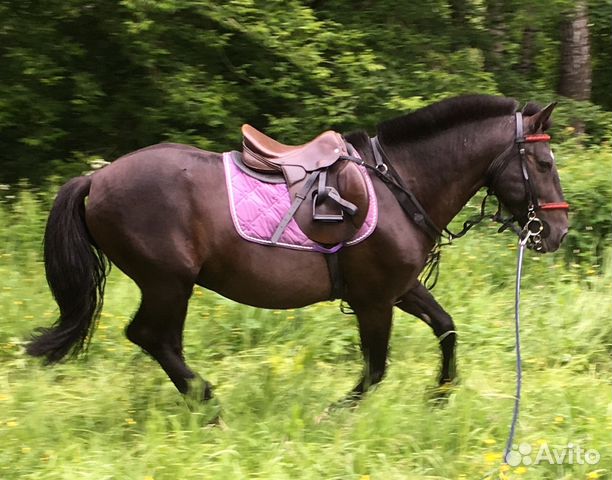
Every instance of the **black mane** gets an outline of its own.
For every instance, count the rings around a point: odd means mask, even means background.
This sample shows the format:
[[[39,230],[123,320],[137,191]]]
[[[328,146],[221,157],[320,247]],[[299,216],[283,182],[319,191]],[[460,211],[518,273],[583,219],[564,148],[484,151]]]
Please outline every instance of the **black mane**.
[[[486,95],[465,95],[447,99],[399,117],[384,121],[378,126],[378,135],[384,143],[391,143],[409,141],[413,141],[427,137],[433,134],[461,124],[493,117],[513,114],[516,110],[518,105],[517,101],[511,98]]]

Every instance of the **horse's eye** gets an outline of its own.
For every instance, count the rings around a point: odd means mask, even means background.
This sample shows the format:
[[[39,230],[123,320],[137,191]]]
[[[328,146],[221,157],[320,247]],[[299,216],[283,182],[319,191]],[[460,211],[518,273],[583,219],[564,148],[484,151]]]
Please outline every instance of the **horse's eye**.
[[[552,162],[549,160],[538,160],[537,163],[538,163],[538,167],[540,170],[547,171],[551,169],[552,167]]]
[[[536,163],[539,168],[545,170],[549,170],[553,167],[553,162],[552,158],[546,158],[536,157]]]
[[[536,160],[540,166],[545,168],[550,169],[552,168],[553,160],[552,158],[543,158],[539,157],[541,158],[536,158]]]

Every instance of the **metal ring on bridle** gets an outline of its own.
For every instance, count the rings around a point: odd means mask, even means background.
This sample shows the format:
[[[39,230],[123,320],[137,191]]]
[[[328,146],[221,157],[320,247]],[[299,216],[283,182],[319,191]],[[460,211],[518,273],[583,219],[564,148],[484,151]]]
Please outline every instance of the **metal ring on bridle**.
[[[532,236],[539,236],[539,234],[543,231],[544,227],[543,223],[539,218],[535,217],[531,219],[530,219],[526,225],[525,224],[525,228],[529,231],[531,237]]]
[[[521,233],[521,243],[524,245],[530,242],[534,249],[538,251],[542,249],[542,238],[541,234],[544,229],[544,223],[536,215],[535,211],[530,210],[528,214],[528,220],[524,227]]]
[[[384,163],[379,163],[381,164],[377,164],[375,168],[383,175],[386,175],[388,171],[388,168],[386,164]]]

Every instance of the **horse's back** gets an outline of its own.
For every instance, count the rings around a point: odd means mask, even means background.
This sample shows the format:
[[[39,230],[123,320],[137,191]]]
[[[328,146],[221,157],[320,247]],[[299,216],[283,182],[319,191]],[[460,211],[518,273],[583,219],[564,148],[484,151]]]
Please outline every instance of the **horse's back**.
[[[192,277],[199,271],[203,253],[199,219],[210,216],[210,212],[202,212],[208,205],[212,211],[216,199],[224,197],[222,155],[179,144],[158,144],[137,151],[124,156],[92,175],[92,182],[86,208],[87,225],[94,239],[107,253],[113,262],[131,276],[142,276],[160,270],[173,272],[181,276]],[[204,196],[213,202],[201,201]]]

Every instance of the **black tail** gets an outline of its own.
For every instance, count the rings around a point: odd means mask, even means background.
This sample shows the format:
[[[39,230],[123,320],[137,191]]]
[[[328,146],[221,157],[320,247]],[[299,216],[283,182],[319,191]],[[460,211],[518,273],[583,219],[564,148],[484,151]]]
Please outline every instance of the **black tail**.
[[[45,356],[48,363],[55,363],[68,354],[75,355],[86,349],[93,333],[102,307],[104,290],[109,264],[105,256],[92,240],[85,224],[85,198],[89,192],[91,181],[90,177],[77,177],[68,182],[60,189],[47,222],[44,239],[44,260],[47,280],[51,291],[59,307],[60,316],[51,328],[41,328],[36,331],[27,347],[27,352],[34,356]]]

